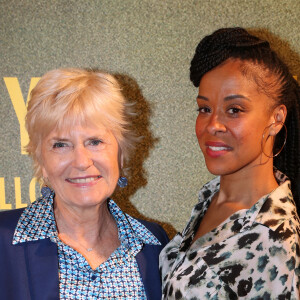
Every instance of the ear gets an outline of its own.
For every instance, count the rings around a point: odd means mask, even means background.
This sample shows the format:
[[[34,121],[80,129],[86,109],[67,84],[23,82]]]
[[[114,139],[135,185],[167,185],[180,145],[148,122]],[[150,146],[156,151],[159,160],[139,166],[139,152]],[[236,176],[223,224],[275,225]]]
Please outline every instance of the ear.
[[[119,153],[119,161],[120,171],[123,167],[124,163],[124,157],[122,152],[120,148]]]
[[[271,126],[269,134],[272,136],[276,136],[281,129],[286,118],[287,114],[287,109],[285,105],[281,104],[275,108],[272,114],[272,123],[273,125]]]
[[[48,178],[48,175],[46,170],[42,165],[41,167],[42,175],[44,178]]]

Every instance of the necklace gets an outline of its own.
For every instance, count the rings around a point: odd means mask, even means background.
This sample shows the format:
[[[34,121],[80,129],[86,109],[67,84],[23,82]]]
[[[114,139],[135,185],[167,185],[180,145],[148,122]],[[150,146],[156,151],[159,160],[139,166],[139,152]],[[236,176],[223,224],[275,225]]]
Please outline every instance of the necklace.
[[[94,250],[94,248],[92,247],[87,248],[80,243],[81,242],[76,241],[77,245],[78,244],[84,249],[88,252],[90,252]],[[73,243],[71,241],[71,243],[67,243],[65,239],[61,237],[60,233],[58,236],[62,242],[72,247],[72,244],[74,245],[74,241]]]
[[[88,252],[91,252],[95,249],[93,247],[87,248],[81,244],[82,243],[77,242],[84,250]]]
[[[78,241],[77,243],[88,252],[90,252],[94,250],[94,248],[93,247],[87,248],[80,243]]]

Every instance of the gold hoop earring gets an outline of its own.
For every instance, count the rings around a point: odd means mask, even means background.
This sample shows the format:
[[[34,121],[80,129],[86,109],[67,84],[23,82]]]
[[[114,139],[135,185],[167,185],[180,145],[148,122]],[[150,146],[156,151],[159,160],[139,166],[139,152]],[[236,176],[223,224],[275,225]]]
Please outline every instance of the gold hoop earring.
[[[269,158],[273,158],[279,155],[283,149],[286,143],[287,137],[287,129],[285,124],[281,121],[276,121],[281,123],[285,130],[285,137],[284,142],[282,146],[278,152],[274,155],[270,156],[265,153],[263,149],[263,144],[265,131],[271,127],[271,126],[275,124],[275,122],[274,122],[270,125],[265,128],[263,132],[261,143],[261,145],[262,153]],[[266,140],[267,141],[270,136],[271,135],[269,135]]]

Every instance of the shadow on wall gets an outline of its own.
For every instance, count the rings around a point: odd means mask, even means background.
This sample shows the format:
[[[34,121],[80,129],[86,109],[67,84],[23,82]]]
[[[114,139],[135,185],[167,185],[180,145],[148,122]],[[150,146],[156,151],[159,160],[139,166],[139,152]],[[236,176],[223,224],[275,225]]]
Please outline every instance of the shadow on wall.
[[[128,75],[122,74],[113,74],[118,81],[122,89],[123,94],[129,103],[135,106],[134,107],[135,115],[131,117],[130,122],[132,125],[132,129],[137,137],[141,137],[131,155],[127,166],[128,168],[127,174],[128,176],[128,186],[122,189],[117,188],[112,197],[122,210],[134,217],[137,218],[158,223],[164,228],[170,238],[174,236],[176,232],[175,228],[170,224],[146,217],[140,213],[130,201],[130,197],[134,195],[138,189],[147,185],[147,173],[143,165],[145,161],[149,156],[151,151],[159,139],[154,137],[150,129],[151,106],[144,97],[136,81]]]
[[[289,68],[290,71],[295,77],[296,75],[299,83],[300,77],[300,57],[298,53],[291,49],[291,48],[288,41],[283,40],[282,37],[276,35],[272,33],[268,30],[264,28],[247,28],[246,30],[251,34],[252,34],[264,40],[268,41],[271,47],[286,64]]]

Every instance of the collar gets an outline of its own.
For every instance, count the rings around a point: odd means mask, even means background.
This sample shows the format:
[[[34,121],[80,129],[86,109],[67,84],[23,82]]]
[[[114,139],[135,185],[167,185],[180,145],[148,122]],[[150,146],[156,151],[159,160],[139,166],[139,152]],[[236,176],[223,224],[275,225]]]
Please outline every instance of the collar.
[[[13,238],[12,244],[15,245],[21,243],[41,240],[49,238],[53,242],[58,243],[58,237],[55,219],[53,209],[54,193],[53,191],[48,195],[40,198],[25,209],[22,214],[18,222]],[[130,248],[134,245],[141,244],[160,245],[160,243],[156,237],[141,223],[137,220],[126,214],[122,211],[112,199],[108,199],[108,208],[115,219],[117,224],[119,237],[121,244],[127,248]]]

